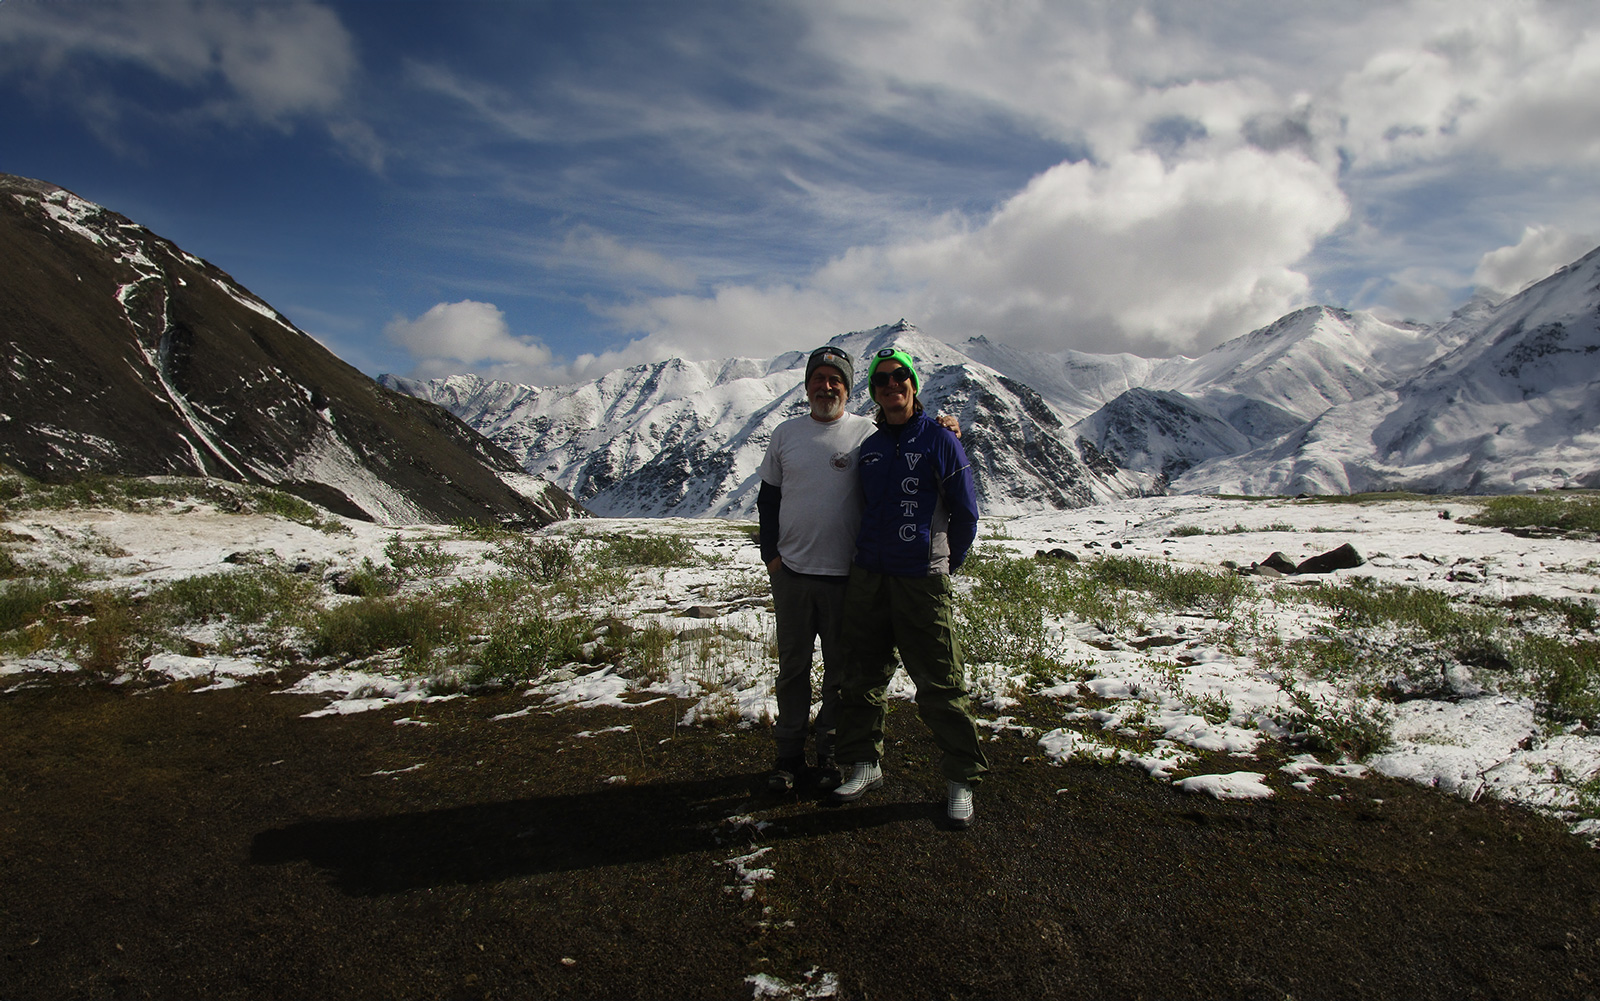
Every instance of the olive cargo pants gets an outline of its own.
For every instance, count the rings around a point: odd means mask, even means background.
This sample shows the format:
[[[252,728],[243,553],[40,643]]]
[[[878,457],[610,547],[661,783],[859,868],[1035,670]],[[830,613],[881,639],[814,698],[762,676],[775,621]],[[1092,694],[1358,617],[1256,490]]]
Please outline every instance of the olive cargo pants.
[[[948,779],[976,784],[988,768],[966,694],[960,648],[952,626],[951,583],[948,576],[904,577],[874,573],[854,566],[846,589],[843,640],[849,661],[841,692],[836,758],[842,764],[882,760],[887,687],[896,666],[895,649],[915,685],[919,714],[943,754],[941,771]]]

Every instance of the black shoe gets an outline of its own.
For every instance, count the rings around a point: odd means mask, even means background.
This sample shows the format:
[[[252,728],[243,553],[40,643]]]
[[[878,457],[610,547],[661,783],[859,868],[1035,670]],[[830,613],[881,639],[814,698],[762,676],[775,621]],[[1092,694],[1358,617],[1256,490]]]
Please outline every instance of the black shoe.
[[[767,784],[770,791],[781,794],[793,791],[798,777],[806,770],[803,756],[779,757],[772,771],[768,774]]]
[[[842,774],[831,756],[819,756],[818,760],[813,772],[816,788],[822,792],[830,792],[838,787],[842,781]]]

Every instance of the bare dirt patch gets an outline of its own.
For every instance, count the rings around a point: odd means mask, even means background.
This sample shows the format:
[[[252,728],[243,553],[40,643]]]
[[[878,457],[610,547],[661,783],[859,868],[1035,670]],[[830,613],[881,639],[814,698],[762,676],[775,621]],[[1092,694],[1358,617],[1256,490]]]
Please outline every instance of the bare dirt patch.
[[[996,774],[980,793],[978,825],[964,834],[938,828],[935,754],[908,705],[891,712],[885,789],[852,808],[823,809],[805,796],[776,800],[760,789],[771,738],[760,730],[675,727],[687,704],[490,718],[526,705],[518,696],[482,697],[340,717],[302,718],[320,700],[274,694],[259,683],[220,692],[129,692],[56,679],[0,697],[0,993],[7,997],[751,997],[755,972],[795,983],[809,969],[838,975],[840,997],[1590,997],[1600,993],[1600,856],[1555,823],[1494,803],[1471,804],[1395,781],[1323,779],[1308,795],[1273,775],[1274,799],[1229,803],[1183,793],[1124,767],[1046,765],[1031,739],[1008,733],[991,745]],[[761,849],[772,878],[742,884],[729,860]]]

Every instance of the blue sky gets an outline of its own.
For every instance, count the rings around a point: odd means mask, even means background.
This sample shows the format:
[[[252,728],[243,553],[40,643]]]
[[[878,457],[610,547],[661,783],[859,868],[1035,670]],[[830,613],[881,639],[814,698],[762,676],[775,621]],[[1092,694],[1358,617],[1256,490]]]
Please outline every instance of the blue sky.
[[[1194,354],[1311,302],[1372,310],[1388,318],[1441,319],[1479,288],[1505,295],[1600,244],[1600,11],[1589,1],[1469,0],[1395,2],[927,0],[249,3],[0,1],[0,171],[48,180],[131,217],[219,266],[363,371],[431,376],[467,371],[518,381],[560,384],[659,357],[768,356],[904,317],[951,343],[979,334],[1034,350]]]

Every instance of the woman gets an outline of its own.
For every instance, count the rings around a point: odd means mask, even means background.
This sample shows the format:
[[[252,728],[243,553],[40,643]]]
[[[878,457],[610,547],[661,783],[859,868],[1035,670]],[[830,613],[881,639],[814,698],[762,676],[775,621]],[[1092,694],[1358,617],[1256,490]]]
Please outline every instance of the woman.
[[[919,714],[943,752],[942,771],[947,780],[947,819],[952,826],[966,828],[974,817],[972,791],[988,768],[967,699],[960,650],[952,625],[950,574],[960,567],[976,535],[978,512],[969,462],[957,437],[924,414],[911,357],[897,348],[879,350],[868,371],[869,390],[878,406],[878,429],[860,445],[859,467],[865,507],[845,599],[844,644],[850,658],[842,688],[836,759],[852,764],[832,800],[849,803],[880,784],[887,685],[896,667],[896,650],[916,686]]]

